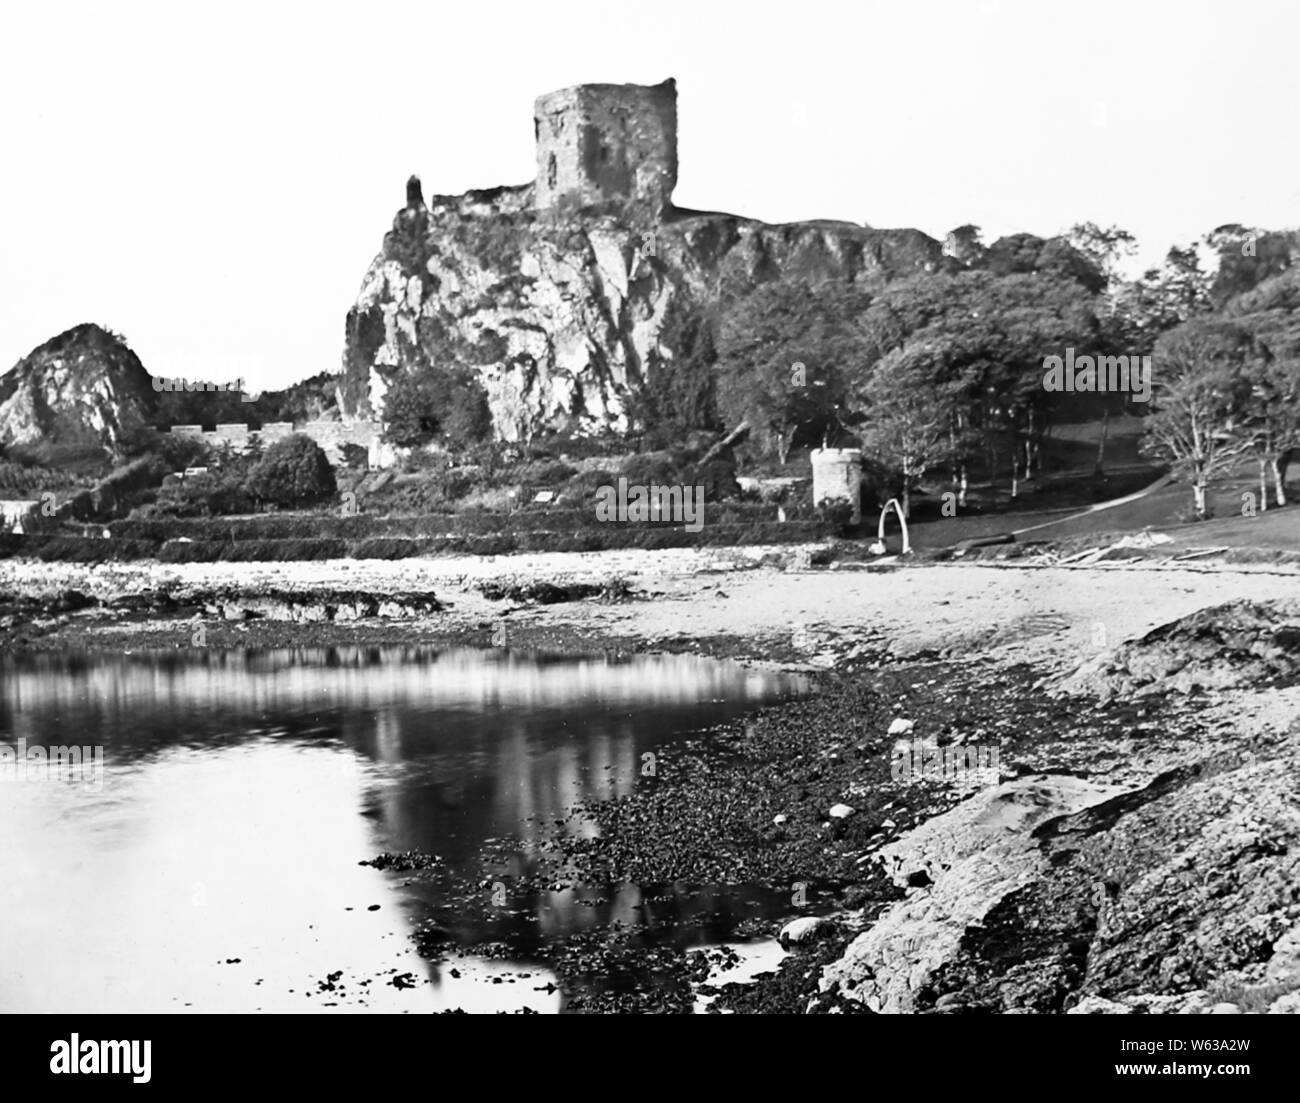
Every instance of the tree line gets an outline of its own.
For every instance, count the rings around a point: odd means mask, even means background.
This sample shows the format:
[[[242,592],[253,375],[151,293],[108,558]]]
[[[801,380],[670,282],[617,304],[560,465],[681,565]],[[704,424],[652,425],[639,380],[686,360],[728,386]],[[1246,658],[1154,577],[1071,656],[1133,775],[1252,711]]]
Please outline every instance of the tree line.
[[[1088,411],[1108,414],[1122,407],[1144,417],[1143,452],[1189,481],[1198,516],[1207,515],[1206,488],[1249,453],[1259,462],[1262,497],[1267,477],[1281,505],[1286,453],[1300,446],[1300,323],[1296,316],[1297,278],[1290,266],[1294,237],[1232,225],[1218,228],[1200,244],[1171,248],[1163,264],[1134,279],[1121,278],[1121,262],[1135,249],[1134,237],[1123,229],[1084,223],[1053,240],[1018,234],[985,249],[974,226],[950,233],[945,253],[954,265],[876,288],[844,283],[774,280],[718,309],[712,374],[717,428],[748,431],[753,446],[784,464],[794,441],[858,444],[893,479],[908,510],[911,493],[938,471],[950,479],[963,506],[972,470],[1008,485],[1014,498],[1024,478],[1042,471],[1045,439],[1054,423]],[[1120,393],[1085,397],[1044,388],[1044,360],[1069,348],[1093,355],[1152,356],[1153,377],[1149,404]],[[1203,251],[1218,263],[1211,272],[1201,261]]]

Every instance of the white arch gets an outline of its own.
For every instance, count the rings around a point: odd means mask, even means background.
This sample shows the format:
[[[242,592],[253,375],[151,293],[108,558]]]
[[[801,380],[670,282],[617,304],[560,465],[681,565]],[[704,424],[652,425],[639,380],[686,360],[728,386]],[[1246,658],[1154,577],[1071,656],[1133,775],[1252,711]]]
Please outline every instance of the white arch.
[[[881,510],[878,528],[878,539],[871,547],[871,551],[875,554],[884,554],[886,550],[885,541],[885,527],[887,516],[892,508],[898,517],[902,532],[903,541],[902,554],[909,554],[911,550],[907,522],[904,516],[902,508],[897,499],[890,499]]]

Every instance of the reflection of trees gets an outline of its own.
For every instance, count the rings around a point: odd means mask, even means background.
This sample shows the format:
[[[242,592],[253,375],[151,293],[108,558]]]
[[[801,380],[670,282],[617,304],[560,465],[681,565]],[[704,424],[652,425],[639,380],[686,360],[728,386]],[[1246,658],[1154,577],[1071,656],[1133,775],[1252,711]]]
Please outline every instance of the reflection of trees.
[[[401,707],[487,711],[554,709],[567,713],[576,702],[609,707],[687,706],[725,696],[734,702],[764,702],[786,688],[790,680],[688,656],[648,656],[625,660],[593,659],[554,661],[466,649],[436,652],[405,648],[342,647],[261,652],[222,651],[87,657],[50,655],[13,657],[0,664],[6,710],[17,712],[76,709],[108,718],[142,703],[174,712],[217,712],[248,720],[267,712],[318,713],[347,708]]]
[[[260,740],[343,747],[361,763],[366,811],[377,816],[375,849],[437,853],[457,868],[476,861],[485,838],[512,840],[513,853],[501,875],[509,882],[530,872],[535,843],[558,828],[588,837],[597,830],[586,817],[564,818],[574,805],[630,794],[641,784],[641,753],[663,754],[675,738],[726,721],[787,688],[782,679],[688,656],[648,657],[628,661],[531,659],[491,652],[340,647],[313,651],[216,652],[182,656],[32,656],[0,661],[1,699],[6,731],[34,742],[103,742],[112,763],[183,743],[199,747]],[[635,885],[515,900],[521,914],[503,913],[494,921],[511,940],[538,938],[537,915],[550,933],[577,930],[614,920],[656,926],[677,920],[664,900],[649,900]],[[704,903],[694,896],[676,905],[694,915]]]
[[[394,711],[390,709],[380,709],[375,715],[374,742],[374,757],[384,763],[395,763],[402,759],[402,748],[400,723]]]

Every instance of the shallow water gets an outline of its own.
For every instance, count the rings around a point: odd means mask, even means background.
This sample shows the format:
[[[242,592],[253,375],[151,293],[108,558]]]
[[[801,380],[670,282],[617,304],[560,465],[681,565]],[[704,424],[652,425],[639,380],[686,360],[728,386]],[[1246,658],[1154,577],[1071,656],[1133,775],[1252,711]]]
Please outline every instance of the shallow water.
[[[473,873],[484,843],[501,839],[510,871],[526,874],[536,845],[573,804],[630,792],[654,756],[683,738],[807,687],[799,680],[687,656],[638,657],[624,661],[537,657],[497,651],[337,648],[296,651],[21,657],[0,662],[0,748],[102,747],[103,766],[17,768],[0,758],[0,917],[6,937],[0,960],[0,1011],[443,1010],[559,1010],[564,997],[541,962],[547,939],[616,922],[638,923],[686,945],[725,939],[740,919],[785,911],[788,900],[756,887],[619,885],[562,892],[513,892],[509,876],[483,889],[499,908],[458,908],[451,877],[380,871],[357,863],[383,852],[425,851],[445,860],[444,873]],[[416,955],[410,937],[417,924],[435,918],[460,946],[492,938],[508,948],[502,960],[457,956],[439,965]]]

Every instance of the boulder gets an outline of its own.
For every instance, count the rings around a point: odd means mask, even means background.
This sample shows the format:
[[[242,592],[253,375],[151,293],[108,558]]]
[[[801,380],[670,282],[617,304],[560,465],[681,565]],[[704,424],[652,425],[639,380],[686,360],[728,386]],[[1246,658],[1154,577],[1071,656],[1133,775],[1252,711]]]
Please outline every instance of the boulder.
[[[786,924],[781,930],[778,937],[782,946],[797,945],[811,942],[829,933],[835,926],[832,920],[825,917],[810,916],[797,919]]]

